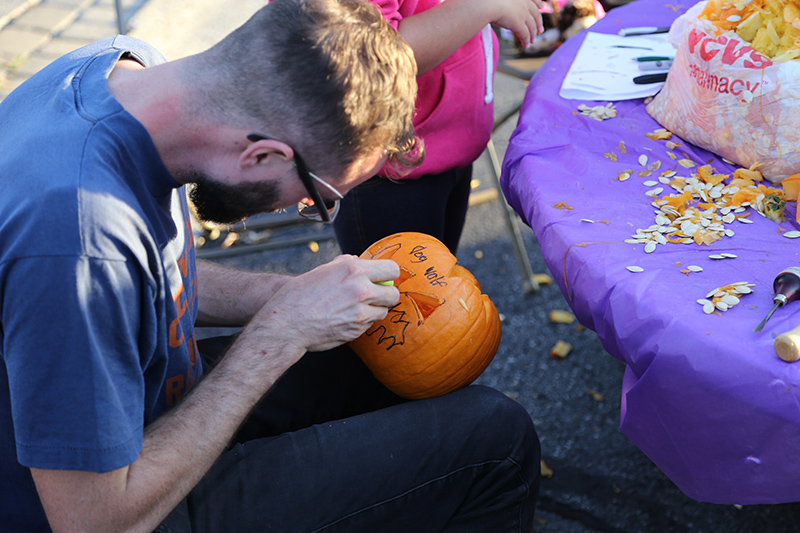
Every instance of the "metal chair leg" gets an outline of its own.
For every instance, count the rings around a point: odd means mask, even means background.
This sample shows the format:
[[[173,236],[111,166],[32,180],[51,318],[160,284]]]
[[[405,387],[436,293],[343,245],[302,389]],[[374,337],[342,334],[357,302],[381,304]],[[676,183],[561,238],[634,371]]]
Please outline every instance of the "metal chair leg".
[[[526,250],[517,222],[517,215],[509,205],[506,200],[500,183],[501,165],[495,149],[493,141],[490,139],[487,145],[486,150],[490,160],[491,173],[495,187],[498,193],[498,198],[501,203],[512,246],[520,273],[523,279],[522,286],[524,293],[530,293],[538,291],[540,284],[535,280]]]

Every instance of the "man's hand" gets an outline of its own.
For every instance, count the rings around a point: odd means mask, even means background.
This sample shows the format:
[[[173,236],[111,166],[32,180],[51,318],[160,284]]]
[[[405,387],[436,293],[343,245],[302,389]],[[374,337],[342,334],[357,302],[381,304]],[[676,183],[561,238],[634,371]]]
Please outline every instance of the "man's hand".
[[[355,339],[368,329],[374,322],[385,318],[389,308],[399,302],[399,291],[393,286],[382,285],[378,282],[396,279],[400,274],[398,265],[394,261],[360,259],[353,256],[340,256],[329,263],[288,281],[256,315],[247,329],[260,327],[265,322],[273,321],[280,324],[280,328],[269,327],[273,335],[279,334],[286,344],[292,345],[303,352],[310,351],[321,351],[335,347]]]

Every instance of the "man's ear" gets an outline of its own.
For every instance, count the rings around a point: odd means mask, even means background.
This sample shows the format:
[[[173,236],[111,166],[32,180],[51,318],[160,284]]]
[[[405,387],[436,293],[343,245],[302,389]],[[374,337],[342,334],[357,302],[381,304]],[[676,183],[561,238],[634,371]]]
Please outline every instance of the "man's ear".
[[[281,162],[292,161],[294,156],[292,148],[287,144],[278,140],[266,139],[262,139],[250,143],[240,154],[238,162],[241,169],[249,169],[258,165]]]

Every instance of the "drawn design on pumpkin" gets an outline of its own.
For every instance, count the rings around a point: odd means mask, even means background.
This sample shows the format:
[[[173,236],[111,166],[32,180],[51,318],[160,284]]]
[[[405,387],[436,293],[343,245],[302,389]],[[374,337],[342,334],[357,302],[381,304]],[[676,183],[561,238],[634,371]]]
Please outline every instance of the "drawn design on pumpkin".
[[[402,247],[402,243],[397,243],[384,248],[380,249],[373,253],[371,257],[374,259],[391,259],[398,250]]]
[[[446,275],[440,275],[436,270],[436,266],[431,266],[425,271],[424,275],[428,281],[429,285],[434,286],[446,287],[448,285],[446,281],[444,281]]]
[[[386,348],[387,351],[398,345],[403,345],[405,342],[405,332],[410,324],[410,320],[406,320],[406,312],[397,309],[401,304],[399,303],[394,306],[389,308],[387,317],[391,323],[398,324],[403,324],[400,334],[401,339],[397,340],[397,335],[386,335],[387,329],[385,325],[377,323],[369,330],[364,334],[369,337],[379,333],[378,339],[376,344],[380,345],[388,340],[389,344]]]
[[[403,247],[403,243],[397,243],[376,251],[371,257],[374,259],[392,259],[398,251],[399,252]],[[427,259],[424,254],[425,246],[416,246],[407,254],[415,256],[417,260],[411,262],[416,263],[425,262]],[[416,275],[406,269],[406,272],[412,277]]]
[[[387,331],[387,327],[379,323],[374,325],[372,329],[368,330],[365,335],[371,338],[375,333],[380,333],[377,341],[377,345],[381,345],[384,341],[389,341],[390,344],[385,348],[388,352],[392,347],[405,344],[405,333],[407,329],[411,324],[410,320],[406,319],[407,312],[399,309],[402,302],[389,308],[387,317],[391,323],[398,324],[403,324],[401,331],[399,332],[400,340],[397,339],[398,335],[386,335]],[[417,326],[421,325],[437,308],[445,303],[446,299],[429,294],[409,291],[400,293],[406,296],[411,303],[416,316]]]

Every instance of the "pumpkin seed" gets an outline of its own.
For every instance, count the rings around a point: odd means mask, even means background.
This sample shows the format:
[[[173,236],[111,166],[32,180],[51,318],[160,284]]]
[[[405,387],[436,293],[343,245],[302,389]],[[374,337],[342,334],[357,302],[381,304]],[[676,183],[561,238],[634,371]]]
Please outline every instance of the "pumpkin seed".
[[[730,294],[726,294],[726,295],[722,297],[720,301],[730,307],[739,303],[739,298],[735,296]]]
[[[583,116],[588,116],[599,121],[615,117],[617,113],[617,111],[613,103],[609,102],[608,104],[591,107],[584,104],[579,104],[578,109]]]
[[[631,272],[635,273],[639,273],[644,271],[645,270],[641,267],[637,266],[629,266],[625,267]]]
[[[783,234],[784,238],[785,237],[794,239],[800,237],[800,231],[788,231]]]

